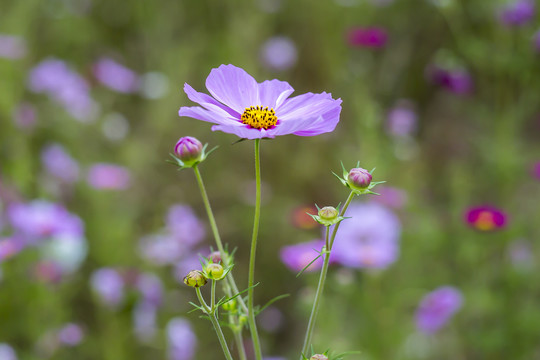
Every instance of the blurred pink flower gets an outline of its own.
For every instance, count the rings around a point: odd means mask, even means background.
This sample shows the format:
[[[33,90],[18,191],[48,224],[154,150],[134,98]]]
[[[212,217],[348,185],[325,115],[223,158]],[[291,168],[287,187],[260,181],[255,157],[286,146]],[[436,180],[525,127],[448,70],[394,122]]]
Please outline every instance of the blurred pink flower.
[[[407,201],[407,194],[404,190],[393,187],[387,186],[377,186],[376,192],[380,194],[380,196],[374,196],[372,200],[379,203],[391,208],[398,209],[403,208]]]
[[[466,211],[465,216],[465,221],[472,227],[478,230],[483,231],[492,231],[499,230],[505,227],[507,223],[507,215],[501,210],[495,207],[491,206],[477,206],[471,208]]]
[[[19,59],[24,57],[27,53],[27,49],[25,40],[21,37],[13,35],[0,34],[0,58],[13,59]]]
[[[197,339],[193,329],[189,321],[183,318],[177,317],[172,319],[168,322],[166,332],[167,330],[168,355],[167,360],[190,360],[194,359],[197,345]]]
[[[463,298],[461,292],[456,288],[448,286],[444,286],[436,289],[425,296],[421,301],[416,313],[416,325],[419,331],[428,334],[433,334],[443,327],[450,319],[461,307],[463,302]]]
[[[90,167],[87,176],[87,182],[92,187],[99,190],[126,190],[130,185],[130,174],[127,168],[118,165],[103,163],[99,163]]]
[[[375,49],[384,47],[386,45],[388,38],[387,32],[384,28],[378,27],[356,27],[350,29],[347,34],[347,38],[349,45],[354,47],[373,48]]]
[[[505,25],[510,26],[520,26],[525,24],[529,22],[534,18],[536,10],[535,1],[533,0],[514,0],[501,9],[499,13],[499,18],[501,22]]]
[[[465,69],[459,68],[451,69],[440,66],[441,65],[431,64],[426,69],[426,75],[429,81],[436,85],[438,85],[449,91],[459,95],[463,95],[470,94],[473,90],[474,86],[472,78],[468,71]]]
[[[32,130],[35,126],[37,122],[37,116],[36,111],[33,105],[29,103],[23,102],[18,105],[15,109],[13,113],[13,118],[16,126],[20,129],[28,130]]]
[[[47,145],[43,151],[41,156],[42,162],[47,172],[57,178],[67,183],[72,183],[78,180],[79,176],[79,165],[61,145],[55,143]]]
[[[103,303],[110,307],[117,307],[124,299],[124,281],[118,270],[111,268],[101,268],[93,272],[90,282],[93,289]]]
[[[290,269],[295,272],[299,272],[301,270],[311,262],[319,255],[317,251],[321,251],[324,244],[324,240],[317,240],[313,241],[307,242],[282,247],[280,251],[280,257],[282,262]],[[306,272],[316,271],[322,267],[323,262],[323,258],[319,257],[316,261],[307,268]]]
[[[94,75],[102,84],[115,91],[123,93],[131,93],[137,91],[139,87],[139,78],[137,74],[131,70],[109,58],[101,58],[94,64],[93,71]]]
[[[262,62],[270,69],[282,71],[287,70],[294,66],[297,62],[298,54],[297,49],[294,43],[290,38],[283,36],[276,36],[267,40],[262,46],[260,54]]]
[[[412,136],[417,130],[418,117],[414,109],[414,105],[410,101],[404,100],[400,100],[388,113],[386,119],[386,126],[388,134],[394,137],[403,137]]]
[[[58,332],[57,337],[59,342],[64,345],[72,347],[77,345],[81,343],[84,337],[84,333],[82,329],[79,325],[72,323],[68,323],[63,326]]]
[[[540,180],[540,162],[536,162],[532,167],[532,174],[536,179]]]

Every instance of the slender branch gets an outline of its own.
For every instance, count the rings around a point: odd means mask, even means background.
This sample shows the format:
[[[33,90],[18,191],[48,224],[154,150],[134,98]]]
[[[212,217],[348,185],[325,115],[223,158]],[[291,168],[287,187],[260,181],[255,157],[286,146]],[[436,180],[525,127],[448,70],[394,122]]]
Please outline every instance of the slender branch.
[[[333,245],[340,223],[337,223],[334,227],[331,238],[329,238],[330,231],[330,227],[326,227],[325,242],[325,251],[326,251],[323,264],[320,275],[316,294],[308,324],[300,358],[302,360],[304,355],[306,356],[312,341],[313,333],[320,303],[322,296],[325,284],[331,252]],[[344,215],[355,194],[351,191],[340,213],[339,217]]]
[[[209,308],[201,294],[200,288],[196,288],[196,293],[202,307],[204,308],[212,323],[219,340],[221,346],[225,356],[227,360],[234,360],[228,348],[228,346],[221,328],[219,323],[216,317],[216,312],[213,305],[212,308]],[[212,285],[214,288],[215,281],[212,280]]]
[[[261,193],[260,153],[260,139],[255,139],[255,164],[256,186],[256,199],[253,230],[252,236],[249,267],[248,286],[248,322],[251,334],[256,360],[262,360],[262,354],[259,337],[255,321],[254,302],[254,282],[255,264],[256,250],[260,217]]]

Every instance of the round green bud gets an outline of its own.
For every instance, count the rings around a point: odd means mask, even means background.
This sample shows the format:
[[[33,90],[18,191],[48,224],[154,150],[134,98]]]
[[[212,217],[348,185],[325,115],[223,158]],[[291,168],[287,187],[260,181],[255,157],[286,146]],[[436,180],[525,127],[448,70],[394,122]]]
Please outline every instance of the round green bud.
[[[233,299],[227,302],[222,305],[223,310],[228,311],[234,311],[236,308],[236,303],[237,305],[236,299]]]
[[[327,206],[322,208],[318,211],[318,215],[321,219],[326,220],[335,220],[338,216],[339,214],[338,210],[333,207],[329,206]]]
[[[208,277],[214,280],[219,280],[222,278],[224,271],[223,267],[221,265],[213,263],[211,263],[206,266],[205,270]]]
[[[313,355],[310,359],[311,360],[328,360],[328,357],[322,354],[317,354]]]
[[[203,286],[207,283],[207,279],[206,278],[201,271],[196,270],[192,270],[194,271],[191,271],[185,276],[183,280],[186,285],[197,288]]]
[[[247,323],[248,319],[246,315],[240,315],[239,318],[239,325],[242,326],[243,326]]]

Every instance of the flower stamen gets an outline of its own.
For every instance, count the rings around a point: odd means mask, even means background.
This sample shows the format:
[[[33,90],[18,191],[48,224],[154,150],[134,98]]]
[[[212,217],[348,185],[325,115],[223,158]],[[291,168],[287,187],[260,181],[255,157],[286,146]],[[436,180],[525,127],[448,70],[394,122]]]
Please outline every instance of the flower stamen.
[[[250,107],[245,109],[245,110],[241,117],[241,121],[252,128],[259,129],[265,129],[273,128],[277,123],[277,118],[274,109],[268,107],[256,106],[252,106]]]

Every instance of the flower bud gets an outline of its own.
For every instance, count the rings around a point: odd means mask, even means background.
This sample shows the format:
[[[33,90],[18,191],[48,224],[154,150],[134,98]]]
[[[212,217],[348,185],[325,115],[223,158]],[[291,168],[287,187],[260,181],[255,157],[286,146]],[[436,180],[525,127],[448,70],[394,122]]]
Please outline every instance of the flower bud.
[[[366,170],[362,168],[352,168],[348,174],[347,179],[348,184],[353,188],[360,189],[364,189],[368,188],[371,183],[372,179],[372,175]]]
[[[196,138],[187,136],[179,139],[175,147],[175,153],[178,158],[187,166],[193,165],[200,160],[202,155],[203,147],[202,143]]]
[[[218,251],[213,251],[208,257],[208,259],[212,261],[213,263],[217,264],[221,264],[222,260],[221,253]]]
[[[322,354],[317,354],[313,355],[310,359],[311,360],[328,360],[328,357]]]
[[[224,271],[223,267],[221,265],[213,263],[211,263],[207,265],[205,270],[208,277],[214,280],[219,280],[222,278]]]
[[[228,311],[234,311],[236,308],[236,299],[232,299],[222,305],[223,310]]]
[[[325,206],[318,211],[318,215],[321,219],[326,220],[333,220],[337,218],[339,214],[339,211],[333,207],[329,206]]]
[[[200,287],[204,286],[207,282],[206,278],[201,271],[196,270],[192,270],[194,271],[191,271],[185,276],[183,280],[186,285],[197,288]]]

